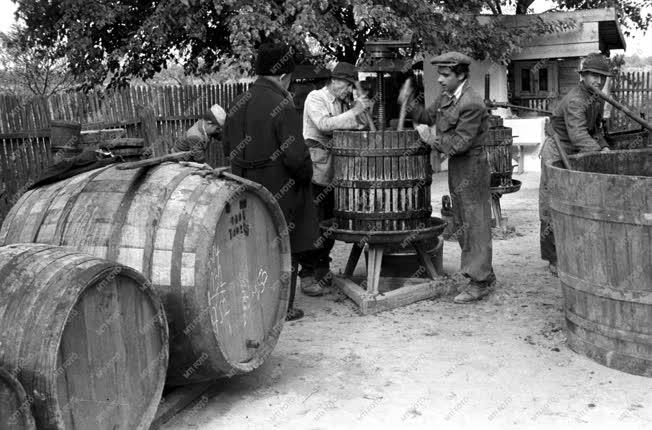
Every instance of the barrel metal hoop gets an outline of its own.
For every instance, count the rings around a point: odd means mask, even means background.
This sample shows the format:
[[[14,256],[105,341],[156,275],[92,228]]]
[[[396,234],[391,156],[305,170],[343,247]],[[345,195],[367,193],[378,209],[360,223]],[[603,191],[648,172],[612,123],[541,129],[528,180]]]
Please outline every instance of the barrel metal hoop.
[[[426,179],[422,178],[420,179],[390,180],[353,180],[337,179],[333,180],[333,185],[337,187],[347,188],[370,189],[397,188],[411,188],[429,185],[433,182],[431,178]]]
[[[567,310],[565,315],[567,320],[573,324],[586,330],[594,332],[606,337],[614,339],[624,340],[641,344],[648,345],[652,344],[652,334],[647,334],[623,330],[602,324],[594,321],[588,320],[577,314],[570,312]],[[646,357],[636,357],[642,359],[649,359]],[[629,357],[634,355],[627,353]],[[585,341],[587,339],[581,339]]]
[[[420,147],[396,148],[373,149],[371,148],[344,148],[334,147],[332,151],[334,155],[342,156],[365,157],[388,156],[402,156],[406,157],[410,156],[425,155],[430,153],[430,147],[426,146],[418,146]]]
[[[560,270],[558,274],[561,282],[568,287],[586,294],[608,299],[626,302],[639,303],[642,305],[652,305],[652,292],[647,291],[625,290],[618,290],[611,286],[584,280],[576,277]]]
[[[346,219],[378,220],[401,220],[425,218],[429,220],[432,212],[432,207],[422,209],[397,212],[363,212],[347,211],[335,210],[334,213],[335,217]]]
[[[563,214],[604,222],[629,224],[642,226],[652,226],[652,213],[637,212],[579,205],[568,202],[560,201],[552,199],[550,205],[553,210]]]

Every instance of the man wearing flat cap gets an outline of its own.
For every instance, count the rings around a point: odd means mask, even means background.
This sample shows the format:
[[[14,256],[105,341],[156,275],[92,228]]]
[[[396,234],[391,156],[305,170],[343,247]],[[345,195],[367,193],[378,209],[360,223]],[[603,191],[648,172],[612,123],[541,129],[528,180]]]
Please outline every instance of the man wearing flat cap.
[[[541,172],[539,194],[540,236],[541,258],[549,262],[549,271],[557,276],[557,257],[551,220],[548,184],[548,179],[545,165],[561,159],[554,140],[555,135],[567,155],[585,152],[604,151],[609,151],[602,127],[602,121],[604,106],[604,101],[590,92],[589,87],[601,91],[605,84],[607,77],[611,76],[611,69],[609,60],[601,53],[590,54],[583,60],[579,71],[581,78],[580,82],[565,95],[554,110],[546,131],[546,137],[541,152]]]
[[[255,63],[255,70],[258,77],[248,91],[236,97],[230,105],[224,127],[224,152],[231,157],[231,168],[233,173],[261,184],[271,192],[280,206],[286,220],[291,243],[292,267],[290,303],[287,320],[300,318],[303,314],[300,310],[293,308],[294,293],[296,288],[297,267],[304,252],[313,249],[319,234],[316,211],[312,198],[311,181],[313,171],[309,152],[302,135],[300,119],[293,102],[292,95],[287,91],[295,65],[291,48],[284,44],[263,44],[258,51]],[[278,247],[279,241],[271,237],[269,246]]]
[[[331,72],[331,78],[323,88],[311,91],[305,100],[303,120],[303,135],[309,148],[313,164],[313,193],[318,212],[318,218],[320,222],[333,217],[334,203],[334,196],[332,184],[333,176],[333,158],[331,152],[331,141],[334,130],[356,130],[364,128],[366,123],[360,115],[373,104],[364,95],[360,95],[351,108],[348,107],[353,89],[358,80],[358,71],[351,63],[339,62]],[[322,295],[325,287],[331,284],[333,275],[330,271],[330,252],[334,245],[334,240],[329,235],[323,235],[316,243],[317,248],[303,266],[300,273],[302,293],[312,296]]]
[[[458,240],[461,247],[461,273],[469,279],[469,284],[453,299],[457,303],[468,303],[478,300],[487,295],[495,279],[492,264],[492,251],[490,199],[490,175],[489,166],[483,144],[487,138],[488,122],[488,112],[483,100],[470,86],[468,80],[471,58],[458,52],[449,52],[433,58],[430,62],[438,66],[438,80],[443,90],[441,97],[432,105],[427,108],[417,104],[411,111],[413,122],[431,125],[435,123],[437,136],[432,144],[438,151],[449,156],[448,179],[453,208],[454,229],[458,234]],[[408,101],[413,95],[412,89],[408,84],[400,91],[399,102]]]

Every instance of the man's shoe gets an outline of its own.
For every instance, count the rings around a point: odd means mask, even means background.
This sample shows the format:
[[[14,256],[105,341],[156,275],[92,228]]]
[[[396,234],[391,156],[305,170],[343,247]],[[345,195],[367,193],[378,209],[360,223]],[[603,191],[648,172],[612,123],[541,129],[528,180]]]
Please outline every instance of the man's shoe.
[[[556,263],[549,263],[548,269],[553,276],[558,277],[558,271]]]
[[[318,282],[320,286],[324,287],[331,287],[334,275],[329,269],[324,275],[320,277]]]
[[[324,288],[317,282],[313,276],[308,276],[301,278],[301,290],[305,295],[312,296],[320,296],[324,294]]]
[[[461,293],[459,294],[453,299],[455,303],[459,303],[462,304],[474,302],[480,300],[491,292],[488,287],[482,287],[475,284],[471,284]]]
[[[292,321],[300,319],[304,316],[304,312],[300,309],[292,307],[288,309],[286,316],[286,321]]]

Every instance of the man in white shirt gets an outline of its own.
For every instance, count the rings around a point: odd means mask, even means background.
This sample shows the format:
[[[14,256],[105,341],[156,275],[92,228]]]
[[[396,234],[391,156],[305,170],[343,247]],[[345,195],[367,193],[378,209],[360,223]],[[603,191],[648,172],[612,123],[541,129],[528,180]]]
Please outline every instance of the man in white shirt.
[[[333,159],[331,151],[331,142],[334,130],[356,130],[365,128],[366,123],[360,114],[372,107],[372,102],[361,94],[350,109],[349,105],[354,87],[357,82],[357,70],[351,63],[339,62],[332,71],[330,81],[322,88],[309,93],[305,102],[303,120],[303,137],[309,149],[313,165],[313,189],[314,201],[317,206],[319,222],[333,217],[334,199],[332,182],[333,176]],[[312,253],[314,257],[304,263],[300,273],[302,290],[306,295],[317,296],[324,294],[324,287],[331,284],[332,274],[329,269],[331,260],[329,255],[335,241],[331,237],[323,236],[315,244],[315,249]]]

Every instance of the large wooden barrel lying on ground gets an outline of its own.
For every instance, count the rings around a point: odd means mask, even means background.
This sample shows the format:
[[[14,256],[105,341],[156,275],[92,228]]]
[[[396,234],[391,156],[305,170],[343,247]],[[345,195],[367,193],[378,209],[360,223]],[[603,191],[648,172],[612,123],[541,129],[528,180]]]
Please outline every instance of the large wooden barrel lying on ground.
[[[271,193],[258,184],[245,180],[205,178],[195,174],[199,169],[172,163],[130,170],[118,170],[115,165],[88,172],[42,188],[28,191],[11,210],[0,231],[0,244],[20,242],[40,242],[66,246],[130,266],[147,276],[163,299],[170,326],[170,361],[167,383],[177,385],[253,371],[268,357],[277,342],[287,311],[291,262],[288,228],[280,208]]]
[[[652,376],[652,149],[585,154],[569,157],[573,170],[562,169],[559,163],[546,166],[550,179],[552,212],[560,282],[563,290],[569,344],[572,349],[608,366],[634,374]]]
[[[418,133],[414,130],[400,131],[385,131],[372,132],[368,131],[335,131],[333,140],[335,217],[337,228],[358,231],[393,231],[410,230],[429,227],[432,209],[430,202],[430,188],[432,173],[429,154],[431,149],[420,140]]]
[[[32,413],[31,407],[33,399],[27,396],[21,384],[11,373],[0,367],[0,429],[5,430],[36,430],[34,419]]]
[[[168,360],[168,330],[162,303],[145,278],[134,270],[118,264],[56,246],[37,244],[18,244],[0,247],[0,363],[22,383],[32,407],[38,429],[76,430],[99,429],[148,429],[156,411],[163,390]]]

